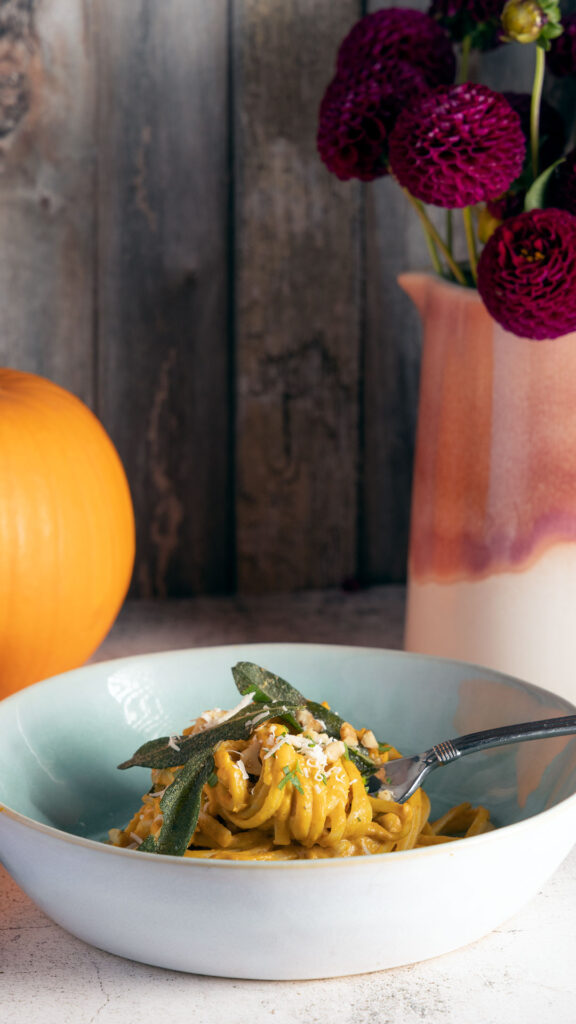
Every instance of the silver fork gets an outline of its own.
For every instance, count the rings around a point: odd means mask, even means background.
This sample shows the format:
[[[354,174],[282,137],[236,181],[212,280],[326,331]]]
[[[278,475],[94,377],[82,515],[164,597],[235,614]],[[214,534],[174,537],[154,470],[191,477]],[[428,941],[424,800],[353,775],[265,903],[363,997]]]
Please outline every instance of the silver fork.
[[[388,791],[395,802],[403,803],[420,787],[428,774],[436,768],[453,762],[464,756],[498,746],[547,737],[576,734],[576,714],[561,717],[525,723],[472,733],[456,738],[442,741],[423,753],[389,761],[377,772],[368,779],[368,790],[373,793],[382,790]]]

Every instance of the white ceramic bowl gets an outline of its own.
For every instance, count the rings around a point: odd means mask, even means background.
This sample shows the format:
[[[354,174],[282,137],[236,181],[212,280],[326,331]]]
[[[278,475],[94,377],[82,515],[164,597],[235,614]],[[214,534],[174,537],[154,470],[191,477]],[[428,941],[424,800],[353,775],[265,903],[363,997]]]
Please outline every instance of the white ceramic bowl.
[[[470,665],[381,650],[332,646],[258,644],[146,655],[82,668],[31,687],[0,703],[0,860],[17,882],[54,921],[90,944],[131,959],[178,970],[241,978],[304,979],[368,972],[433,957],[480,938],[514,913],[539,890],[576,841],[576,738],[537,741],[476,754],[432,774],[427,787],[436,813],[464,799],[489,805],[498,830],[460,842],[414,851],[350,859],[262,863],[189,860],[117,849],[98,841],[110,827],[125,824],[148,785],[149,773],[142,768],[119,772],[115,766],[148,738],[177,732],[209,706],[232,707],[238,700],[229,668],[238,660],[254,661],[284,676],[308,696],[327,701],[354,724],[369,726],[407,753],[419,752],[440,740],[487,727],[574,712],[568,701],[528,684]]]

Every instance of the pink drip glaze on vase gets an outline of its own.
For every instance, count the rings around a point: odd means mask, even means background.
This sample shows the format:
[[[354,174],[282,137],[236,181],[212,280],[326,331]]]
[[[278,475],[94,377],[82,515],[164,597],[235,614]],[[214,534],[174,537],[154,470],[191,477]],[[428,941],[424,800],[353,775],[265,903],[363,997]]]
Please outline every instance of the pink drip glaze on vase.
[[[426,274],[408,273],[399,278],[400,285],[414,301],[423,319],[424,337],[410,535],[409,573],[412,580],[444,582],[481,579],[497,573],[523,571],[554,545],[576,542],[576,332],[550,341],[536,342],[511,335],[492,320],[477,293]]]

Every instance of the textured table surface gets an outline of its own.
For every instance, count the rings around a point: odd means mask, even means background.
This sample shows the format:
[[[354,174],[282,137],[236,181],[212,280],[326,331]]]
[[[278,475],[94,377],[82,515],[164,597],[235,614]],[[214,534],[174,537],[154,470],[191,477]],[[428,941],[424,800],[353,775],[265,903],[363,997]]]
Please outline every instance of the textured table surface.
[[[61,930],[36,908],[0,867],[0,1021],[5,1024],[151,1024],[163,1019],[173,1024],[247,1024],[252,1021],[286,1024],[497,1024],[576,1024],[576,853],[575,849],[547,885],[520,913],[480,941],[461,950],[427,962],[379,973],[333,980],[298,982],[252,982],[186,975],[129,962],[90,947]],[[227,643],[263,641],[333,642],[397,648],[402,643],[403,590],[392,587],[350,593],[320,592],[235,599],[223,598],[160,604],[146,602],[127,604],[96,660],[147,651]]]

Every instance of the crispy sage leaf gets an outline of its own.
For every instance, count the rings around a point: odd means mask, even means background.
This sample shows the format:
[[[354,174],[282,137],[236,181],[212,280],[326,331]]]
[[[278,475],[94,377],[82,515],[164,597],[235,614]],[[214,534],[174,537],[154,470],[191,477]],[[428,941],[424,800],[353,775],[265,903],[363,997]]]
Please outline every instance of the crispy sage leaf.
[[[317,718],[325,723],[327,733],[336,738],[340,738],[340,729],[344,721],[337,713],[314,701],[306,699],[301,692],[280,677],[257,665],[247,662],[239,662],[232,670],[236,686],[241,694],[255,693],[255,699],[261,699],[258,695],[262,694],[273,700],[288,700],[295,703],[302,703]],[[380,766],[380,762],[374,762],[367,751],[365,755],[360,749],[348,748],[350,758],[363,776],[373,774]],[[302,728],[296,723],[298,730]]]
[[[156,839],[150,836],[139,846],[140,851],[183,856],[197,826],[203,788],[214,773],[214,752],[219,743],[225,740],[247,739],[258,725],[278,717],[289,722],[297,729],[302,729],[294,715],[305,706],[317,718],[324,722],[329,735],[339,737],[343,719],[333,711],[316,702],[308,700],[294,687],[278,676],[252,663],[240,662],[232,669],[237,688],[242,695],[253,693],[253,701],[230,718],[193,736],[164,737],[144,743],[130,759],[119,765],[120,770],[135,766],[151,768],[173,768],[182,766],[173,783],[166,790],[159,804],[164,822]],[[359,750],[348,748],[348,755],[363,775],[372,774],[381,766]]]
[[[267,699],[274,701],[284,701],[291,704],[302,705],[306,703],[306,699],[297,689],[280,677],[257,665],[249,662],[239,662],[232,669],[233,676],[238,690],[243,695],[253,692],[257,695],[264,694]]]
[[[287,704],[283,701],[271,701],[267,704],[252,703],[238,712],[232,718],[192,736],[164,737],[146,742],[136,751],[132,757],[118,766],[121,770],[136,766],[151,768],[173,768],[187,763],[193,756],[213,750],[218,743],[224,740],[248,739],[255,727],[273,718],[285,718],[294,714],[302,704],[303,702]],[[171,739],[178,749],[169,744]]]
[[[348,755],[350,759],[355,765],[359,772],[364,776],[371,776],[382,767],[382,762],[374,762],[367,752],[365,755],[360,749],[348,746]]]
[[[214,770],[214,760],[211,752],[205,751],[192,756],[177,775],[175,780],[167,789],[160,802],[160,809],[163,815],[162,827],[156,839],[150,836],[140,845],[139,850],[165,855],[183,856],[188,847],[197,825],[203,788]]]
[[[118,766],[122,769],[134,766],[161,768],[183,766],[160,800],[160,809],[163,815],[163,823],[157,838],[147,837],[139,847],[139,851],[170,855],[183,856],[196,829],[201,803],[202,789],[214,773],[214,750],[222,740],[248,739],[256,726],[275,718],[291,718],[301,705],[291,705],[281,701],[271,701],[267,704],[252,703],[224,722],[193,736],[178,738],[178,750],[170,746],[166,737],[144,744],[131,759]]]

